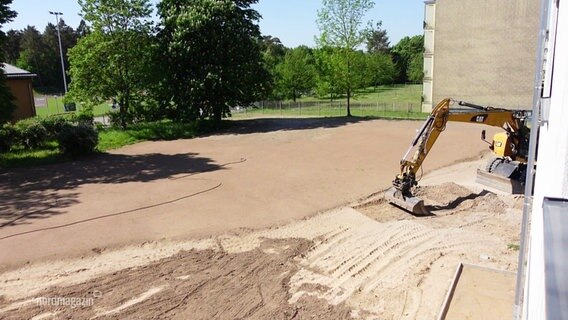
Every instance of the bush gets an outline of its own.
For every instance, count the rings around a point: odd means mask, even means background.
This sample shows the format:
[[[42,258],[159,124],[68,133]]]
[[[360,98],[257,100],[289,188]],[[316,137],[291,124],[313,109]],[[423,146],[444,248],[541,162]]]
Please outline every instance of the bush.
[[[4,124],[6,125],[0,127],[0,153],[9,152],[17,136],[17,132],[13,125],[8,124]]]
[[[132,115],[131,117],[134,123],[149,122],[154,122],[165,119],[166,116],[163,108],[159,105],[157,101],[148,97],[143,97],[141,101],[136,101],[132,104],[130,112]]]
[[[94,115],[92,109],[88,108],[84,108],[86,109],[81,109],[77,115],[73,119],[75,123],[80,126],[94,126]]]
[[[119,112],[111,112],[113,111],[109,112],[105,115],[108,117],[110,126],[118,128],[121,127],[121,118]]]
[[[44,126],[46,130],[48,135],[48,139],[53,139],[53,140],[57,139],[57,138],[59,134],[66,124],[68,124],[68,120],[65,118],[61,116],[49,116],[51,117],[44,118],[40,120],[41,124]]]
[[[3,74],[0,74],[2,77],[0,84],[0,99],[1,103],[0,112],[0,126],[12,120],[13,118],[13,113],[17,108],[14,102],[14,98],[11,92],[11,89],[8,88],[5,81],[5,78],[3,78]]]
[[[141,121],[140,119],[135,117],[133,113],[130,112],[123,115],[118,111],[111,111],[106,114],[107,118],[108,116],[109,123],[111,127],[120,128],[122,127],[122,117],[124,116],[125,121],[127,125],[130,125],[146,121]]]
[[[17,141],[22,144],[25,148],[30,149],[36,149],[44,146],[48,138],[48,133],[46,129],[41,122],[36,119],[27,119],[19,121],[15,124],[15,128],[17,132]]]
[[[98,133],[92,126],[82,125],[75,126],[71,125],[66,125],[59,134],[58,138],[59,148],[60,152],[66,155],[75,156],[87,155],[93,153],[98,143]]]

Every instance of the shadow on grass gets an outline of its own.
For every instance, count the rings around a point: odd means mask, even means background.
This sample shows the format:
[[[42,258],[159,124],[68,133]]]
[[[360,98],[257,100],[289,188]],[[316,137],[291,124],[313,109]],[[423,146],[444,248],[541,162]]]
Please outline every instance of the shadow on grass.
[[[187,139],[196,137],[202,132],[208,132],[209,124],[199,123],[179,123],[168,121],[159,121],[161,122],[144,123],[132,125],[126,129],[114,128],[105,129],[99,132],[99,142],[98,149],[101,151],[111,150],[126,145],[144,141],[153,141],[168,140]]]
[[[74,192],[79,186],[87,184],[117,184],[131,182],[147,182],[166,178],[179,174],[192,174],[223,169],[221,165],[214,164],[212,159],[198,156],[198,154],[186,153],[173,155],[157,154],[132,155],[100,154],[91,159],[35,167],[14,169],[10,170],[0,169],[0,230],[10,226],[30,223],[35,219],[42,219],[65,213],[65,208],[80,202],[78,193]]]
[[[172,140],[184,138],[192,138],[199,134],[203,125],[196,123],[187,123],[165,122],[154,122],[150,123],[145,123],[132,125],[127,131],[134,137],[141,140]]]
[[[0,154],[0,171],[2,168],[25,167],[34,166],[62,162],[67,158],[60,153],[56,145],[54,146],[49,145],[39,150],[18,150],[7,153]]]

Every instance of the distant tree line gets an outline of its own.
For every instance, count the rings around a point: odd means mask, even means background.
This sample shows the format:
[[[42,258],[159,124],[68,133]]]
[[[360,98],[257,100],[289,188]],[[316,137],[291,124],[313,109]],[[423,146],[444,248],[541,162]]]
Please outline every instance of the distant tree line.
[[[392,47],[380,22],[361,29],[362,15],[374,4],[369,0],[322,0],[323,8],[319,13],[318,23],[322,32],[317,48],[304,47],[286,48],[277,37],[261,35],[258,24],[260,16],[251,6],[259,0],[162,0],[157,6],[158,24],[152,17],[153,8],[149,0],[79,0],[83,19],[76,30],[61,21],[60,26],[66,71],[71,90],[65,99],[80,102],[85,109],[104,102],[111,102],[119,107],[119,112],[112,116],[123,128],[134,122],[168,119],[176,121],[193,121],[201,119],[212,119],[217,123],[230,114],[230,107],[248,105],[258,100],[281,99],[296,99],[305,95],[316,95],[322,98],[334,99],[353,96],[357,89],[378,85],[422,81],[423,36],[405,37]],[[20,30],[8,30],[3,49],[5,61],[39,75],[35,84],[36,90],[48,92],[61,92],[63,87],[58,47],[56,26],[50,23],[41,34],[33,25]],[[339,37],[333,26],[325,23],[341,17],[344,13],[356,18],[351,31]],[[339,16],[329,19],[329,14],[338,12]]]
[[[57,35],[57,28],[55,24],[49,23],[42,32],[39,32],[35,26],[28,26],[22,30],[9,30],[6,34],[6,40],[3,47],[4,61],[5,62],[39,75],[34,81],[34,88],[43,93],[64,93],[63,77],[61,66],[58,40]],[[78,39],[88,33],[85,21],[82,20],[76,30],[66,24],[64,20],[60,19],[59,24],[66,75],[69,70],[68,50],[76,45]],[[67,81],[71,80],[67,77]]]
[[[423,36],[406,37],[391,47],[387,32],[382,27],[382,21],[365,27],[363,19],[367,11],[373,7],[374,2],[370,0],[322,0],[322,9],[318,11],[318,23],[321,33],[317,40],[318,46],[314,49],[303,46],[295,48],[286,48],[277,37],[263,36],[261,46],[266,67],[270,72],[273,85],[268,97],[270,99],[296,99],[304,95],[316,95],[320,98],[327,98],[333,100],[339,97],[347,99],[347,115],[351,115],[350,110],[350,101],[358,89],[388,84],[412,82],[420,82],[423,77],[423,51],[424,43]]]
[[[304,46],[293,48],[286,48],[277,37],[263,36],[261,46],[265,65],[271,75],[274,86],[269,98],[278,99],[296,99],[304,95],[314,93],[322,98],[327,97],[333,99],[334,96],[345,95],[345,78],[341,73],[341,65],[338,59],[339,50],[331,47],[321,48],[311,48]],[[388,84],[411,83],[420,83],[423,78],[423,36],[404,37],[394,46],[389,46],[388,37],[385,32],[380,43],[376,43],[371,39],[367,40],[367,50],[352,50],[353,80],[355,89]]]
[[[13,101],[14,98],[6,84],[6,77],[4,73],[0,71],[0,125],[10,120],[13,112],[16,108]],[[11,4],[12,0],[0,0],[0,48],[4,46],[6,42],[6,35],[1,27],[6,23],[11,21],[17,16],[16,12],[10,9],[9,5]],[[5,53],[0,49],[0,64],[2,64],[5,59]]]

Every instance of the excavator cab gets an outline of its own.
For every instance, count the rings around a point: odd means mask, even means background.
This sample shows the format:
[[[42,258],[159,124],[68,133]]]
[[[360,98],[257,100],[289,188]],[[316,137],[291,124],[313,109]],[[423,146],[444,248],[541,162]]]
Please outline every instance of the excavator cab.
[[[512,150],[514,144],[509,140],[511,140],[509,136],[506,132],[501,132],[494,135],[493,140],[491,147],[490,147],[496,157],[514,157],[514,150]]]

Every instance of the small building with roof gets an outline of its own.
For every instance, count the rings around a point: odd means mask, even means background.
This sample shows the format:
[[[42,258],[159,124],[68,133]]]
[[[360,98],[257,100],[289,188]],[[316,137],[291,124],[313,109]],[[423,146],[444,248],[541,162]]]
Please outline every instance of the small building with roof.
[[[6,84],[14,97],[14,103],[17,107],[12,114],[12,120],[15,121],[36,116],[36,111],[32,83],[33,78],[37,76],[37,75],[4,62],[2,69],[6,77]]]

